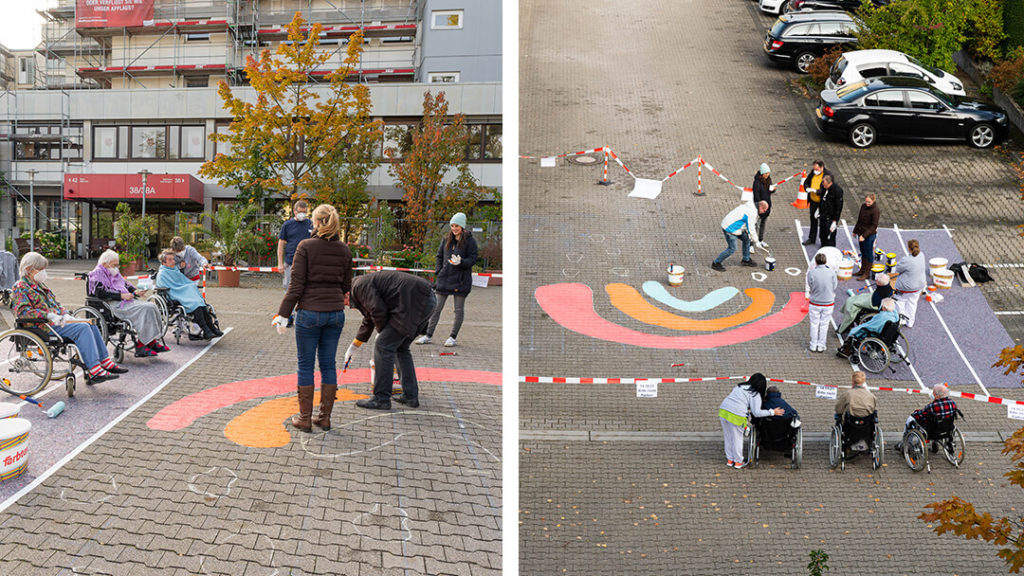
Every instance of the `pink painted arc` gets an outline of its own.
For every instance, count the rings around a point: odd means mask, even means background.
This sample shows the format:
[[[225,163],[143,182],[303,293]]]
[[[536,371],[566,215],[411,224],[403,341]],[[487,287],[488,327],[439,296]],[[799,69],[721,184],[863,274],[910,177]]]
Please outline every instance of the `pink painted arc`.
[[[562,283],[538,287],[535,293],[535,298],[543,310],[557,323],[567,329],[593,338],[641,347],[679,350],[708,349],[737,344],[760,338],[799,324],[807,314],[799,309],[804,303],[803,292],[792,292],[788,301],[780,311],[738,328],[711,334],[683,336],[661,336],[638,332],[611,322],[598,315],[594,309],[592,290],[587,285],[576,283]]]
[[[223,384],[185,397],[163,408],[147,422],[147,427],[154,430],[173,431],[188,427],[196,420],[219,409],[238,403],[258,398],[294,393],[296,385],[296,374],[278,376]],[[416,372],[419,382],[469,382],[496,385],[501,385],[501,372],[434,368],[418,368]],[[339,370],[338,379],[339,388],[358,384],[371,384],[368,369],[350,370],[343,374]],[[318,372],[315,377],[315,384],[321,384]]]

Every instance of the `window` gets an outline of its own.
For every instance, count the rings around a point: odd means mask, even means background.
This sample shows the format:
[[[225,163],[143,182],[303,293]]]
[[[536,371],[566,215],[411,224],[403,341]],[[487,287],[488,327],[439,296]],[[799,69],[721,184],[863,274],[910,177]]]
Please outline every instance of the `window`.
[[[413,126],[409,125],[393,125],[385,127],[385,135],[383,145],[384,150],[392,149],[391,155],[384,158],[399,159],[405,156],[403,155],[409,151],[412,145],[412,132]]]
[[[131,129],[131,157],[134,159],[161,159],[166,158],[167,138],[167,130],[165,126],[133,126]]]
[[[939,111],[944,109],[944,106],[935,98],[931,95],[915,91],[908,91],[907,94],[911,108],[921,110]]]
[[[887,73],[887,69],[884,64],[872,64],[859,68],[860,75],[864,78],[873,78],[885,76]]]
[[[19,60],[19,68],[18,83],[23,84],[30,84],[34,83],[35,73],[35,61],[34,57],[21,57]]]
[[[73,159],[82,158],[82,125],[19,125],[15,131],[15,140],[14,151],[16,160],[58,160],[62,158]]]
[[[818,28],[818,24],[802,24],[798,25],[795,25],[791,27],[784,32],[783,37],[787,38],[809,36],[816,35]]]
[[[900,108],[904,107],[903,92],[895,90],[886,90],[865,97],[865,105],[871,107],[879,107]]]
[[[431,29],[439,30],[448,29],[459,29],[463,28],[463,10],[452,10],[450,11],[433,11],[431,14]]]
[[[190,76],[185,78],[185,82],[186,88],[208,87],[209,83],[209,76]]]
[[[230,155],[232,151],[232,146],[230,142],[215,142],[215,154],[223,154]],[[221,124],[215,125],[215,132],[219,134],[229,134],[231,131],[229,125]]]
[[[502,125],[488,125],[484,142],[484,159],[502,159]]]
[[[459,82],[460,74],[459,72],[430,72],[428,75],[428,83],[455,83]]]
[[[498,160],[502,159],[502,124],[479,124],[468,126],[469,137],[466,157],[467,161]]]
[[[412,36],[401,36],[399,37],[386,37],[381,39],[381,43],[384,44],[411,43],[412,43],[414,39]]]
[[[180,157],[183,159],[203,159],[205,155],[205,126],[181,126],[181,140]]]
[[[818,35],[828,37],[843,37],[843,31],[839,22],[821,22],[819,25],[819,30]]]
[[[186,42],[209,41],[210,39],[210,33],[189,33],[184,35]]]
[[[919,70],[912,66],[907,64],[894,62],[890,65],[891,75],[924,79],[924,74]]]

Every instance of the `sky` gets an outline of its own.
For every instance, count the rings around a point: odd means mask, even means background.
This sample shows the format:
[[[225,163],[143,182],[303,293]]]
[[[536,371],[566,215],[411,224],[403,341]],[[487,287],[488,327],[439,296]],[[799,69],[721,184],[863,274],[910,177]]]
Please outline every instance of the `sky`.
[[[0,43],[10,49],[26,49],[33,48],[41,41],[41,27],[44,21],[36,12],[37,9],[41,10],[57,5],[57,0],[0,0]]]

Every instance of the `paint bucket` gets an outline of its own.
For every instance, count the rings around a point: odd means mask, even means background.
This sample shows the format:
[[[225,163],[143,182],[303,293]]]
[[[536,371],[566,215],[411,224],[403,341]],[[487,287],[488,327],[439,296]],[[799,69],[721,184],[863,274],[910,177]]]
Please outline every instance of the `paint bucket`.
[[[947,269],[941,269],[939,270],[932,270],[932,274],[935,285],[938,289],[948,289],[952,287],[954,273]]]
[[[886,265],[882,262],[877,262],[871,265],[871,271],[873,275],[874,275],[886,272]]]
[[[876,262],[884,262],[885,255],[885,251],[879,247],[874,250],[874,258]]]
[[[672,264],[667,268],[668,278],[668,284],[671,286],[682,286],[685,269],[683,266]]]
[[[897,258],[895,253],[886,253],[886,272],[891,273],[897,265]]]
[[[13,418],[17,418],[20,412],[20,408],[18,405],[6,403],[0,403],[0,420],[4,419]]]
[[[31,423],[28,419],[16,418],[7,418],[0,421],[0,480],[6,480],[17,476],[23,473],[27,467],[28,459],[28,447],[27,442]]]
[[[854,262],[850,259],[846,258],[840,263],[838,270],[838,280],[842,281],[851,279],[853,275]]]
[[[764,268],[768,271],[773,271],[775,268],[777,260],[773,257],[769,256],[765,258]]]
[[[929,260],[929,265],[930,269],[933,274],[939,270],[943,270],[948,268],[948,259],[940,257],[936,257]]]

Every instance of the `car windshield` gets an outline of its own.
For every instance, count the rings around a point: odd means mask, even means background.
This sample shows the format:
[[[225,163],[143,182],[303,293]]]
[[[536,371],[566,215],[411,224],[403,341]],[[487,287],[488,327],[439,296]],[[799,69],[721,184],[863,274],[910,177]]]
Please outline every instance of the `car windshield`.
[[[770,34],[776,38],[780,38],[783,30],[787,23],[780,18],[773,26],[770,32]]]
[[[957,106],[958,102],[955,97],[949,95],[936,88],[929,86],[928,91],[942,102],[953,109]]]
[[[841,88],[836,91],[838,97],[845,102],[849,102],[858,98],[866,92],[867,83],[863,81],[859,81],[848,85]]]
[[[907,55],[908,61],[917,66],[928,71],[934,75],[938,77],[942,77],[946,74],[942,70],[935,67],[925,65],[914,57]]]

